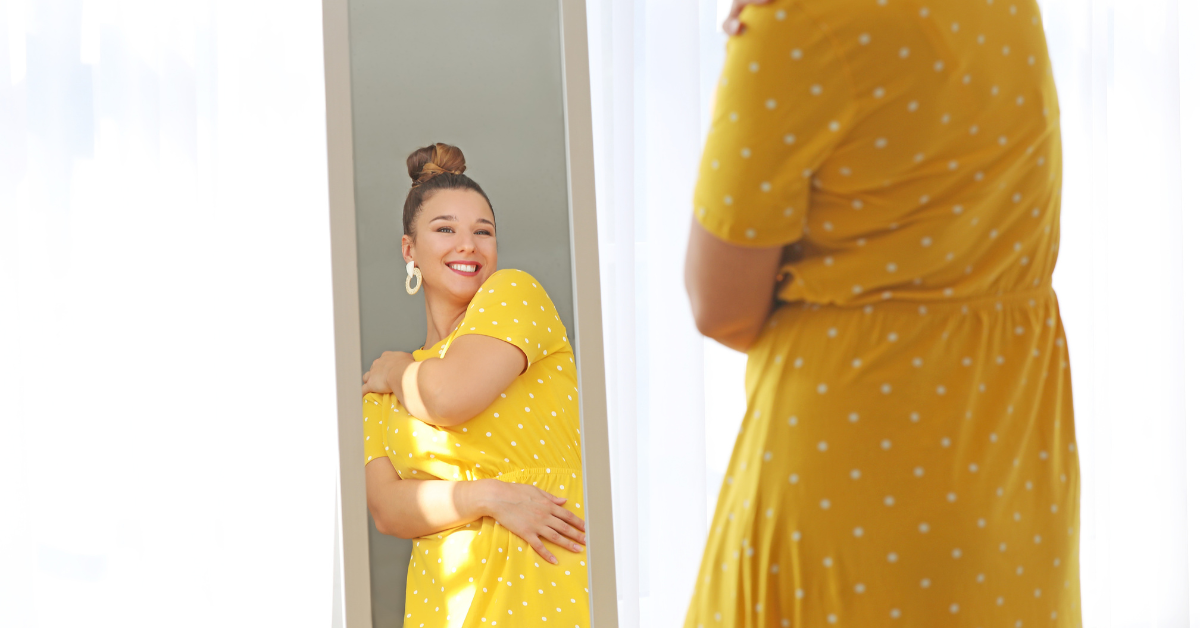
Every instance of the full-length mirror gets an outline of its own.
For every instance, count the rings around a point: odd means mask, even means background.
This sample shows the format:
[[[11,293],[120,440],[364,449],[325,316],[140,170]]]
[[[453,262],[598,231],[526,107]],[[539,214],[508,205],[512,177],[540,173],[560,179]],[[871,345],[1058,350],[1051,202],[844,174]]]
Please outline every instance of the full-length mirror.
[[[525,625],[585,626],[615,614],[595,226],[583,3],[536,0],[513,2],[326,1],[326,30],[335,261],[349,254],[336,243],[340,229],[353,231],[357,282],[357,321],[339,310],[339,380],[347,378],[349,344],[357,340],[361,406],[352,412],[353,428],[341,417],[343,597],[347,624],[364,625],[364,558],[369,574],[369,625],[379,628],[406,626]],[[339,147],[351,150],[352,174],[338,171]],[[349,70],[339,83],[337,68]]]

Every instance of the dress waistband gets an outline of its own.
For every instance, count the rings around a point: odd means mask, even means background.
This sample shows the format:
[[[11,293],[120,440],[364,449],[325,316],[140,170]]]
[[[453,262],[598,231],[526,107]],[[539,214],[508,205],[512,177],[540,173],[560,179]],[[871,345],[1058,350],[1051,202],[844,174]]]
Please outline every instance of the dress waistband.
[[[1035,288],[1004,293],[958,297],[952,295],[940,296],[930,300],[902,299],[888,299],[860,305],[822,304],[807,302],[788,303],[783,307],[796,306],[809,310],[831,309],[836,310],[856,310],[868,313],[875,311],[911,311],[921,314],[933,312],[959,311],[966,313],[972,310],[987,309],[1001,310],[1011,306],[1028,307],[1033,308],[1055,299],[1055,294],[1051,285],[1047,284]]]
[[[526,468],[509,471],[496,475],[494,479],[505,481],[514,481],[518,478],[527,477],[535,477],[539,475],[571,474],[578,479],[582,479],[582,469],[550,467],[542,467],[538,468]]]

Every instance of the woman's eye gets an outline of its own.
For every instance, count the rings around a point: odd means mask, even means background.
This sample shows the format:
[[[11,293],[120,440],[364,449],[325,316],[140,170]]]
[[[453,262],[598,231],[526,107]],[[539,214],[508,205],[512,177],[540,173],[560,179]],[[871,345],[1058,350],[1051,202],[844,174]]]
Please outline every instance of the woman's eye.
[[[452,228],[448,227],[442,227],[437,229],[438,232],[450,233],[454,233],[453,232]]]
[[[478,230],[477,232],[476,230],[476,235],[481,235],[488,236],[492,235],[490,231],[486,230]]]

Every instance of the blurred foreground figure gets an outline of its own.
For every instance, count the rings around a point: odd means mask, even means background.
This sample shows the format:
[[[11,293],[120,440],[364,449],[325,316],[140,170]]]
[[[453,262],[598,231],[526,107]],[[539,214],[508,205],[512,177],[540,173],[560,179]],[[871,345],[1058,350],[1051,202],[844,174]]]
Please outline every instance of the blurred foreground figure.
[[[714,119],[700,168],[686,273],[697,324],[704,334],[748,353],[747,411],[727,473],[686,623],[689,628],[728,626],[1079,626],[1081,617],[1078,566],[1079,482],[1067,349],[1051,278],[1057,256],[1062,163],[1057,100],[1038,8],[1034,1],[785,0],[744,8],[718,88]]]

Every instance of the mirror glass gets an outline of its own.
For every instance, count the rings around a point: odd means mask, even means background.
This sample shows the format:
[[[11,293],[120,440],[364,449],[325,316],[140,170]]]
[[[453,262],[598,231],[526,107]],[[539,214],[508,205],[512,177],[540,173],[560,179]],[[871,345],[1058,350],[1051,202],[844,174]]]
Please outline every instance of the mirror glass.
[[[573,378],[575,335],[562,41],[559,1],[489,2],[348,1],[362,368],[365,373],[384,351],[413,352],[427,342],[426,290],[407,295],[401,212],[412,185],[405,159],[416,149],[440,142],[461,148],[466,161],[466,174],[483,188],[494,210],[498,268],[528,272],[504,277],[521,303],[547,296],[557,314],[535,322],[571,344],[539,359],[536,348],[526,351],[529,366],[492,406],[460,426],[438,428],[416,423],[404,408],[385,408],[388,455],[401,477],[466,480],[486,477],[531,484],[570,498],[563,506],[582,514],[582,475],[577,391]],[[415,625],[418,614],[440,625],[476,625],[502,619],[510,625],[532,625],[551,612],[559,618],[553,625],[587,625],[587,556],[547,544],[561,564],[548,565],[516,537],[488,541],[488,518],[411,541],[380,533],[372,524],[369,534],[372,617],[375,628]],[[532,398],[539,404],[511,404],[510,392]],[[438,465],[409,462],[426,456],[437,459]],[[529,616],[513,624],[508,611]],[[508,338],[521,349],[531,339]],[[460,327],[450,345],[468,335]],[[531,309],[514,301],[499,306]]]

